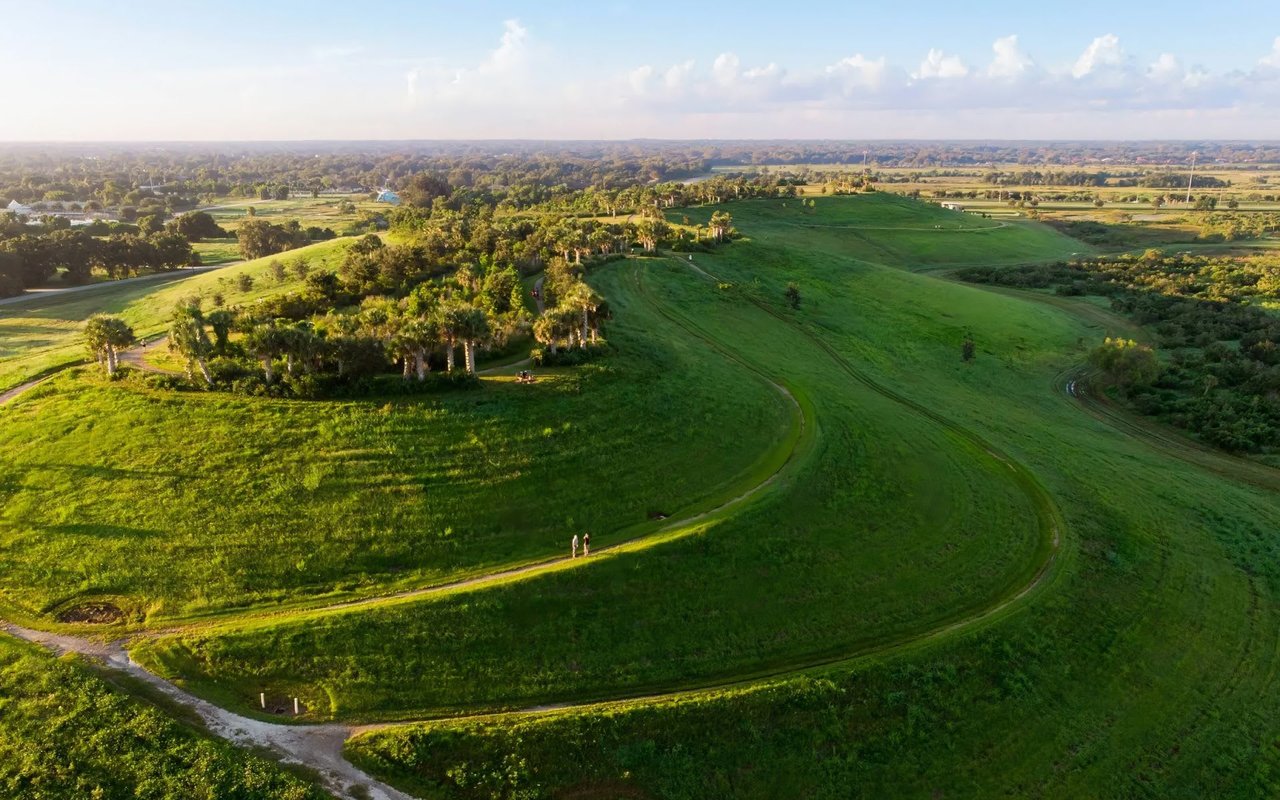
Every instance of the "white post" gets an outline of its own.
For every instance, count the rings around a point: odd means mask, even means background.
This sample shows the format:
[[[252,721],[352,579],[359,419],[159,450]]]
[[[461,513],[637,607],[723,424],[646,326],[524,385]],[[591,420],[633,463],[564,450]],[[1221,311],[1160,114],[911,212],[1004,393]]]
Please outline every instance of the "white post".
[[[260,705],[262,709],[265,709],[265,691],[260,694]]]
[[[293,698],[294,712],[295,716],[299,715],[299,701],[297,697]]]

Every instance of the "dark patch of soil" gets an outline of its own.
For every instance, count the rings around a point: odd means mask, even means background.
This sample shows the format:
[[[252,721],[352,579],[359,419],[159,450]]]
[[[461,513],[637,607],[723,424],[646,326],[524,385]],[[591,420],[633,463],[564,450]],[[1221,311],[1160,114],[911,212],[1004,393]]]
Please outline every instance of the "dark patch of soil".
[[[642,790],[621,780],[605,780],[583,783],[557,791],[552,795],[557,800],[649,800],[652,796]]]
[[[80,604],[59,612],[55,617],[59,622],[89,624],[108,624],[123,620],[124,614],[120,608],[112,603],[103,601],[94,601]]]
[[[667,519],[669,515],[662,511],[654,510],[650,510],[647,515],[649,520],[663,520]]]

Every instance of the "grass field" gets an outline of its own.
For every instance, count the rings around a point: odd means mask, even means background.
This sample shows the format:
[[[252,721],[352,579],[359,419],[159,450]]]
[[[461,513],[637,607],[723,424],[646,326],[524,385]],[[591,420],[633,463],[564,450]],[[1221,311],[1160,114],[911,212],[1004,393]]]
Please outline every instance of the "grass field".
[[[308,196],[298,196],[283,200],[266,200],[239,198],[223,198],[216,201],[207,211],[223,228],[233,231],[248,217],[248,208],[253,207],[255,218],[278,224],[297,219],[304,228],[312,226],[332,229],[340,235],[358,219],[361,211],[369,211],[384,214],[394,207],[388,204],[370,201],[365,194],[344,196],[325,195],[315,198]],[[355,205],[356,213],[343,213],[339,207],[347,201]]]
[[[480,797],[499,788],[532,796],[723,797],[1081,797],[1267,797],[1280,791],[1280,700],[1274,686],[1280,663],[1280,543],[1270,534],[1280,526],[1276,495],[1236,478],[1230,458],[1216,455],[1212,471],[1182,460],[1156,439],[1125,435],[1083,412],[1057,382],[1108,329],[1105,315],[1087,320],[1056,307],[955,284],[902,269],[935,258],[969,262],[970,233],[941,231],[937,243],[909,247],[892,231],[820,235],[785,224],[776,203],[741,203],[730,206],[737,227],[751,237],[699,263],[741,293],[717,297],[710,281],[700,301],[686,279],[650,280],[712,331],[759,301],[787,320],[795,334],[822,341],[881,384],[975,432],[1030,468],[1056,499],[1066,522],[1059,568],[1051,584],[1024,605],[962,635],[753,687],[686,693],[660,703],[634,703],[388,728],[354,740],[350,750],[364,765],[433,797]],[[854,222],[879,218],[883,198],[819,200],[819,211]],[[811,578],[811,561],[771,560],[767,589]],[[789,280],[798,284],[805,301],[795,314],[785,310],[781,292]],[[980,345],[975,363],[960,364],[959,340],[970,331]],[[902,413],[863,419],[880,436],[902,423]],[[811,357],[791,344],[779,347],[774,364]],[[882,475],[893,466],[871,458],[859,470]],[[582,628],[598,623],[576,606]],[[279,653],[293,641],[282,635],[274,643]],[[687,569],[715,571],[711,559]],[[254,631],[226,645],[234,652]],[[799,623],[789,630],[820,638]],[[1023,257],[1050,257],[1050,247]],[[209,663],[220,663],[215,641]]]
[[[188,800],[194,797],[272,798],[276,800],[320,800],[328,795],[272,764],[226,744],[199,735],[145,702],[136,700],[97,677],[84,665],[60,659],[0,634],[0,795],[15,798],[105,798],[147,797],[156,800]]]
[[[222,294],[227,304],[233,305],[298,289],[300,284],[292,275],[282,284],[272,279],[269,266],[273,260],[287,261],[300,257],[307,258],[315,269],[336,267],[349,241],[340,240],[320,243],[279,256],[272,256],[194,275],[178,273],[141,281],[115,284],[108,283],[94,289],[60,296],[42,297],[0,306],[0,392],[50,370],[87,360],[81,339],[82,323],[95,312],[117,313],[131,324],[139,338],[163,333],[173,306],[182,296],[199,295],[209,299],[216,293]],[[249,291],[241,292],[233,280],[242,273],[255,279]]]
[[[519,385],[510,377],[487,378],[483,390],[424,398],[330,402],[267,401],[216,394],[153,392],[130,383],[106,383],[85,372],[61,376],[1,410],[0,446],[8,457],[0,467],[0,558],[4,596],[27,613],[44,613],[90,597],[106,597],[136,615],[182,616],[214,609],[321,594],[415,585],[564,552],[573,533],[590,530],[601,545],[657,527],[656,514],[670,515],[736,496],[743,481],[754,482],[755,462],[786,432],[787,403],[770,385],[675,335],[651,341],[644,331],[661,327],[650,311],[629,310],[609,331],[616,352],[597,365],[561,372],[541,371],[537,385]]]
[[[222,239],[209,239],[194,243],[193,248],[200,257],[202,265],[220,265],[227,264],[242,260],[238,241],[233,237]]]
[[[135,658],[216,702],[252,714],[258,693],[303,699],[304,719],[418,720],[376,728],[348,742],[348,754],[367,770],[427,798],[1119,797],[1254,798],[1280,795],[1280,507],[1270,473],[1071,398],[1063,384],[1098,340],[1133,328],[1096,304],[984,290],[936,275],[956,266],[1054,261],[1092,248],[1042,225],[959,214],[885,194],[797,201],[745,201],[726,206],[743,238],[708,255],[614,261],[588,278],[614,309],[610,358],[524,387],[491,377],[482,391],[416,401],[309,403],[162,393],[67,373],[1,411],[0,448],[17,458],[0,466],[0,586],[10,607],[37,616],[92,598],[114,599],[145,623],[184,624],[132,643]],[[327,609],[318,598],[417,587],[562,555],[572,531],[593,532],[591,560],[549,562],[499,580]],[[273,601],[279,613],[235,616],[234,607]],[[959,358],[966,336],[978,343],[972,363]],[[800,290],[798,309],[784,300],[788,283]],[[705,223],[711,208],[679,211]]]

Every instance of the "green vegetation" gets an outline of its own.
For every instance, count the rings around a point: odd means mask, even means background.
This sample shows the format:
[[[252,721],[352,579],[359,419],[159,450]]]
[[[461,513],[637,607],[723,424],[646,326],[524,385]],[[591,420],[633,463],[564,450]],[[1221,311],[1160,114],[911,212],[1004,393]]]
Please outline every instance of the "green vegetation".
[[[265,375],[332,367],[300,334],[345,319],[403,370],[378,386],[410,386],[457,344],[468,373],[503,313],[522,319],[537,285],[540,316],[525,327],[539,343],[537,379],[528,384],[520,362],[478,378],[479,390],[337,402],[171,391],[184,380],[72,369],[0,410],[0,587],[8,615],[87,626],[91,613],[124,620],[134,658],[220,704],[256,715],[259,695],[302,698],[304,720],[418,720],[356,737],[347,750],[366,769],[433,798],[989,796],[1266,797],[1280,793],[1280,545],[1276,471],[1211,450],[1076,389],[1085,360],[1134,403],[1202,414],[1201,436],[1256,434],[1274,409],[1274,322],[1271,262],[1210,256],[1096,259],[1093,246],[1037,222],[994,218],[866,191],[871,175],[718,177],[684,187],[652,182],[708,162],[525,161],[497,182],[462,169],[421,169],[400,187],[411,206],[388,214],[391,234],[333,246],[321,269],[294,269],[293,254],[147,291],[115,311],[142,336],[165,326],[196,384],[220,385],[218,359],[260,359]],[[1118,194],[1177,183],[1145,172],[1091,179],[1051,169],[1016,206],[1034,217],[1042,196],[1108,213]],[[269,180],[235,188],[238,196],[289,197],[308,168],[285,161]],[[1236,224],[1210,208],[1231,182],[1213,176],[1194,219]],[[1066,227],[1105,248],[1133,244],[1129,230]],[[591,557],[567,560],[570,536],[591,533]],[[96,351],[113,362],[115,327],[102,323]],[[955,272],[994,284],[988,289],[939,278]],[[1242,236],[1267,232],[1267,219],[1251,216]],[[558,166],[556,189],[535,178]]]
[[[349,748],[365,767],[436,797],[569,796],[579,793],[664,797],[893,796],[1268,796],[1280,789],[1273,682],[1280,639],[1280,553],[1270,532],[1280,525],[1273,493],[1246,482],[1249,472],[1227,457],[1201,454],[1210,471],[1184,460],[1178,443],[1126,436],[1082,413],[1073,399],[1051,389],[1061,371],[1084,360],[1089,343],[1102,340],[1099,318],[938,280],[846,255],[902,245],[892,232],[825,237],[787,225],[778,204],[734,205],[736,224],[752,239],[698,263],[731,291],[674,277],[653,284],[681,298],[680,310],[715,331],[759,301],[898,393],[980,434],[1034,471],[1065,514],[1064,554],[1051,586],[996,623],[922,647],[778,680],[760,689],[695,692],[658,703],[623,703],[540,715],[437,722],[384,730],[355,740]],[[780,547],[761,574],[762,593],[810,578],[813,560],[793,557],[793,532],[761,526],[753,534]],[[818,201],[818,209],[851,221],[873,217],[881,198]],[[885,436],[907,415],[899,408],[862,416],[862,427]],[[660,661],[688,619],[659,624],[650,655]],[[618,609],[566,604],[586,630]],[[856,568],[862,558],[818,538],[820,555]],[[804,350],[784,340],[769,367],[809,359]],[[969,330],[981,344],[976,359],[963,364],[955,351]],[[308,633],[284,626],[270,642],[277,654]],[[840,630],[809,631],[795,618],[789,635],[823,642]],[[800,285],[806,299],[799,311],[785,310],[786,283]],[[869,452],[860,473],[880,475],[893,465]],[[881,593],[849,589],[844,604],[856,606]],[[232,635],[226,645],[233,653],[263,631]],[[687,568],[713,580],[717,557]],[[216,637],[206,644],[207,664],[222,664]],[[942,231],[943,244],[962,245],[969,233]],[[864,517],[850,514],[843,528],[856,538]],[[830,433],[823,407],[815,400],[819,429]],[[705,535],[710,544],[732,525],[728,522]],[[657,550],[631,558],[640,571]],[[565,657],[582,647],[576,637],[565,642]],[[1054,257],[1049,247],[1025,256]],[[765,568],[751,559],[739,571]],[[786,607],[807,616],[808,606]]]
[[[0,635],[0,793],[7,798],[86,798],[113,800],[144,797],[159,800],[188,800],[193,797],[240,798],[244,800],[320,800],[328,795],[271,764],[227,745],[198,735],[170,719],[164,712],[128,697],[73,661],[61,660]]]
[[[1053,533],[1039,490],[980,442],[965,439],[944,420],[863,382],[860,356],[848,361],[800,331],[782,311],[785,280],[763,309],[748,301],[762,291],[750,280],[721,289],[683,263],[636,261],[603,267],[596,275],[599,291],[633,315],[648,303],[667,319],[663,328],[687,331],[695,341],[773,380],[784,380],[817,408],[811,426],[828,432],[793,468],[781,497],[770,496],[724,520],[693,526],[674,542],[581,571],[559,571],[474,595],[468,593],[269,626],[247,632],[183,637],[139,653],[224,701],[247,706],[263,687],[300,693],[317,714],[348,716],[431,714],[458,708],[512,707],[547,700],[633,694],[765,672],[869,649],[966,616],[1016,594],[1042,568]],[[971,259],[978,248],[1014,248],[998,239],[972,246],[972,237],[993,231],[1050,256],[1076,244],[1034,226],[955,226],[954,215],[889,196],[861,202],[833,201],[802,208],[776,203],[739,204],[733,210],[788,234],[786,252],[761,241],[745,247],[747,263],[768,263],[779,278],[814,255],[794,246],[796,230],[808,241],[858,229],[857,243],[876,253],[893,233],[895,245]],[[832,304],[830,277],[787,273],[820,307]],[[887,573],[894,574],[894,591],[875,591]],[[953,223],[946,229],[927,224],[935,218]],[[766,595],[755,591],[764,578],[771,588]]]
[[[1192,432],[1209,443],[1227,450],[1269,454],[1280,448],[1280,321],[1273,310],[1280,305],[1280,261],[1271,255],[1244,257],[1169,255],[1155,249],[1139,255],[1008,269],[977,268],[959,271],[958,276],[968,281],[1037,290],[1052,289],[1056,295],[1109,298],[1111,308],[1133,320],[1168,354],[1168,363],[1131,372],[1132,363],[1121,365],[1124,376],[1112,370],[1114,358],[1097,363],[1111,385],[1120,385],[1137,410]]]
[[[11,388],[46,371],[83,361],[82,326],[93,313],[119,314],[143,339],[164,332],[172,306],[183,296],[203,296],[212,306],[219,297],[226,304],[241,304],[299,289],[303,281],[292,279],[282,284],[271,280],[271,257],[198,274],[167,274],[136,282],[111,284],[66,294],[35,298],[0,307],[0,390]],[[277,257],[288,263],[296,259],[306,259],[317,270],[336,267],[350,241],[324,242]],[[252,279],[247,288],[240,288],[234,279],[243,275]]]
[[[104,383],[79,373],[58,378],[3,409],[0,544],[5,552],[4,592],[30,613],[51,611],[85,597],[108,596],[130,613],[174,615],[336,591],[383,591],[562,553],[573,533],[591,529],[603,543],[653,529],[650,513],[673,514],[736,496],[739,478],[780,433],[788,408],[771,388],[678,335],[650,336],[663,323],[641,307],[611,328],[612,354],[598,363],[559,374],[542,372],[533,386],[506,378],[486,378],[484,391],[439,395],[430,400],[384,398],[360,402],[290,402],[149,390],[136,382]]]

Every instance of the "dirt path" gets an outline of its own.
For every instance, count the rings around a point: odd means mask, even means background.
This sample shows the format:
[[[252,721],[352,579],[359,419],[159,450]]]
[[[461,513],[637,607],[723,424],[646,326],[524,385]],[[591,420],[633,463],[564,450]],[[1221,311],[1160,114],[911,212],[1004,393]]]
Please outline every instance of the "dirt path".
[[[46,381],[52,376],[50,375],[27,382],[2,393],[0,393],[0,407],[14,400],[20,395]]]
[[[154,365],[144,360],[146,354],[162,348],[167,345],[168,337],[164,335],[150,341],[136,345],[120,352],[118,356],[119,362],[141,371],[157,374],[170,375],[179,375],[184,373],[179,371],[162,368]]]
[[[540,276],[536,281],[534,285],[534,297],[539,315],[543,314],[545,310],[543,294],[543,287],[545,276]]]

